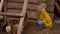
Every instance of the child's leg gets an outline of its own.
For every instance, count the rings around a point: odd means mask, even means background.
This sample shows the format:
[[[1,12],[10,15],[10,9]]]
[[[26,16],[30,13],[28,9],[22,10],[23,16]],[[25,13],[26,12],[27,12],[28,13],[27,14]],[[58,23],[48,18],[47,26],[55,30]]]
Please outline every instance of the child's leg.
[[[41,26],[42,29],[45,29],[46,28],[44,22],[43,22],[39,20],[38,21],[38,25]]]

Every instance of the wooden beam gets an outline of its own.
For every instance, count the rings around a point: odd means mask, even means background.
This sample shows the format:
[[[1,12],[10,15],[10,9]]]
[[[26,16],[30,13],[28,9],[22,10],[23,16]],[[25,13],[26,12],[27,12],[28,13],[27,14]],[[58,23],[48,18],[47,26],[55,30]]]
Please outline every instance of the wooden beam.
[[[22,16],[24,15],[20,13],[16,13],[4,12],[0,12],[1,15],[10,16]]]
[[[28,0],[29,3],[39,3],[39,0]],[[24,0],[7,0],[10,2],[24,2]]]
[[[0,5],[0,13],[2,11],[3,5],[4,0],[1,0]]]
[[[19,25],[18,31],[17,34],[21,34],[23,30],[24,26],[23,25],[26,14],[27,11],[26,11],[28,3],[28,0],[24,0],[24,2],[23,7],[22,14],[24,14],[24,16],[20,18]]]
[[[23,3],[18,3],[8,2],[7,4],[7,8],[10,9],[22,9],[23,5]],[[37,6],[36,4],[28,4],[27,9],[28,10],[36,10]]]
[[[54,3],[58,11],[60,11],[60,8],[57,2],[55,0],[55,3]]]

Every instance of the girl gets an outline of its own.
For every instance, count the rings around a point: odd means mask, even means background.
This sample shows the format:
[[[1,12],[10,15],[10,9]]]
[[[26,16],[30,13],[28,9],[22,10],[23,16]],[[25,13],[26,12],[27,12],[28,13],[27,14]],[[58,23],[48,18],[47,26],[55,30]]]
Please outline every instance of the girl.
[[[44,4],[39,4],[37,8],[39,14],[39,18],[38,23],[43,29],[51,29],[52,27],[52,21],[50,17],[45,8],[46,8],[46,5]]]

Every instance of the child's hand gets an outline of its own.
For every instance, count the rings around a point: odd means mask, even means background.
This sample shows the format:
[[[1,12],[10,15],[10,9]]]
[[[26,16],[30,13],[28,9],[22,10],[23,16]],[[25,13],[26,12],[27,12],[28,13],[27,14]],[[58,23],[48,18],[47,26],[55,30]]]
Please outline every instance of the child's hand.
[[[38,24],[44,23],[43,22],[43,21],[38,20]]]

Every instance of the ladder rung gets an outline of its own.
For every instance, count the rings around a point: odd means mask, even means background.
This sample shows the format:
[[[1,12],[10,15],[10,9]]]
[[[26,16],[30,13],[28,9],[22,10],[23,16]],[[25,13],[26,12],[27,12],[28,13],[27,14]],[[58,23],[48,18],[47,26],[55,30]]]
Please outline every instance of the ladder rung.
[[[0,11],[1,15],[13,16],[21,16],[22,18],[23,14],[19,13],[15,13],[5,12],[1,12]]]

